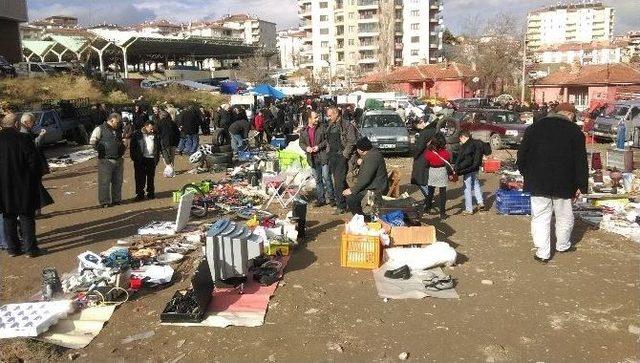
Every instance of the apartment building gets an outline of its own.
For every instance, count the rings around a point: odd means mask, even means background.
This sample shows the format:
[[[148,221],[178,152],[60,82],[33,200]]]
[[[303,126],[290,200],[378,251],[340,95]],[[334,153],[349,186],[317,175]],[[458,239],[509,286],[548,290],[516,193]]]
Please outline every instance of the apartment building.
[[[556,64],[561,63],[572,64],[577,63],[581,65],[600,64],[611,64],[623,62],[626,58],[626,49],[628,42],[621,40],[613,41],[582,43],[567,43],[543,47],[536,51],[536,58],[539,62],[549,64]]]
[[[583,43],[606,41],[612,40],[614,31],[614,9],[601,2],[590,2],[584,1],[576,4],[560,4],[535,10],[528,14],[527,25],[527,43],[529,52],[534,52],[543,47],[570,42]]]
[[[441,14],[443,0],[299,0],[300,29],[308,33],[302,42],[307,46],[302,53],[301,67],[311,68],[316,75],[326,74],[341,76],[353,76],[377,69],[389,69],[396,66],[432,63],[440,61],[439,53],[442,48],[443,22]]]
[[[275,50],[277,46],[277,40],[276,25],[275,23],[263,20],[244,14],[225,15],[219,22],[226,28],[242,31],[244,34],[244,42],[247,44],[260,45],[270,50]]]
[[[195,36],[207,37],[222,38],[229,38],[245,40],[245,34],[244,30],[227,27],[220,21],[200,21],[191,23],[190,23],[185,32],[190,35]]]
[[[304,38],[306,37],[306,33],[299,29],[287,29],[278,32],[277,45],[279,53],[280,67],[284,69],[295,69],[299,68],[303,61],[302,54],[306,51],[306,47],[304,43]]]

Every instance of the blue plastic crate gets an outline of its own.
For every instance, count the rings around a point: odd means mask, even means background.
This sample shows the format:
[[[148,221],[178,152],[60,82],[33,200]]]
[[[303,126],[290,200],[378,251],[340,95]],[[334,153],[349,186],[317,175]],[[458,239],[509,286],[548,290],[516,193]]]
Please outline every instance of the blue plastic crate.
[[[496,208],[499,214],[508,215],[531,215],[531,197],[530,193],[519,191],[499,189],[495,194],[496,198],[495,203]]]
[[[271,141],[271,145],[276,148],[281,150],[285,148],[286,148],[287,144],[286,138],[273,138]]]

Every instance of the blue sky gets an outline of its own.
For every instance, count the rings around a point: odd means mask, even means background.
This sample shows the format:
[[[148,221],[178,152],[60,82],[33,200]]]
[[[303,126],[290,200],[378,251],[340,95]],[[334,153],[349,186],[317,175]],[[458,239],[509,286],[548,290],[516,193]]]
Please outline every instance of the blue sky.
[[[159,18],[185,22],[207,18],[215,18],[228,13],[245,12],[276,23],[279,29],[295,26],[298,21],[296,0],[127,0],[28,0],[30,19],[36,19],[52,15],[65,15],[78,16],[82,24],[95,24],[105,22],[116,23],[124,25]],[[524,18],[529,10],[541,6],[558,3],[552,0],[444,0],[444,22],[455,33],[465,30],[465,24],[474,23],[473,18],[483,19],[502,12],[508,12]],[[616,33],[620,34],[630,30],[640,30],[640,0],[607,0],[607,4],[616,8]]]

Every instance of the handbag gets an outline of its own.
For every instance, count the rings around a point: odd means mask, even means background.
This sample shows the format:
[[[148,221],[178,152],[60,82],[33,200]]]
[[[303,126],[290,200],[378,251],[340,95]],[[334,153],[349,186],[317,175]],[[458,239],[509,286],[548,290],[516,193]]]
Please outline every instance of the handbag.
[[[448,180],[451,182],[457,182],[459,179],[459,177],[455,171],[454,167],[445,159],[436,152],[433,153],[444,162],[446,166],[448,174]]]

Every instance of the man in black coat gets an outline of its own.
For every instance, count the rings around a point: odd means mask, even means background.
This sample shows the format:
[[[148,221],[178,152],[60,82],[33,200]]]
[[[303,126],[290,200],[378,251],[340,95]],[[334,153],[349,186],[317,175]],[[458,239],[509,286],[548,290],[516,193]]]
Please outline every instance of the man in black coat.
[[[179,143],[177,151],[189,155],[193,154],[198,149],[199,143],[199,133],[201,121],[200,111],[193,105],[189,105],[180,115],[178,124],[182,136]]]
[[[352,188],[344,190],[343,195],[347,197],[347,203],[349,210],[352,214],[363,214],[362,205],[362,201],[367,191],[372,191],[377,195],[387,195],[389,183],[385,160],[379,150],[374,149],[370,141],[366,138],[362,138],[356,142],[356,149],[361,159],[360,166],[356,181]]]
[[[156,135],[160,142],[160,152],[165,164],[173,167],[175,149],[178,145],[180,137],[180,133],[178,127],[167,111],[160,111],[157,122],[155,126]]]
[[[545,264],[551,257],[551,248],[550,225],[553,213],[555,215],[556,251],[561,252],[574,251],[570,239],[574,223],[572,201],[582,193],[586,193],[588,186],[588,166],[584,134],[576,124],[570,121],[575,117],[576,112],[572,104],[565,103],[558,106],[555,114],[550,114],[527,128],[517,154],[517,166],[524,178],[524,189],[531,193],[532,238],[537,251],[533,259]]]
[[[18,119],[16,114],[9,114],[2,119],[0,134],[0,212],[3,216],[3,221],[8,247],[9,256],[18,256],[25,252],[29,256],[34,258],[43,252],[38,248],[35,231],[35,213],[40,207],[40,182],[42,175],[42,167],[39,155],[30,136],[20,133],[16,128]],[[24,245],[21,247],[17,229],[18,219],[20,224],[20,228]]]
[[[435,122],[429,125],[422,119],[416,126],[420,131],[416,139],[416,142],[413,151],[413,165],[411,179],[411,183],[420,187],[420,189],[426,199],[428,192],[428,179],[429,167],[424,157],[424,152],[426,151],[428,144],[434,137],[438,131],[435,126]]]
[[[481,187],[478,177],[478,173],[482,164],[483,150],[483,142],[472,138],[470,132],[465,130],[460,133],[459,137],[460,143],[460,147],[454,168],[457,174],[463,177],[465,208],[462,215],[469,215],[473,214],[473,198],[475,197],[478,207],[481,211],[485,209]]]
[[[134,164],[134,169],[136,196],[136,200],[140,201],[144,200],[145,194],[145,185],[148,199],[155,199],[155,176],[156,166],[159,160],[161,151],[161,142],[160,138],[156,133],[154,124],[150,121],[146,121],[141,130],[137,130],[132,134],[130,146],[130,156]]]

